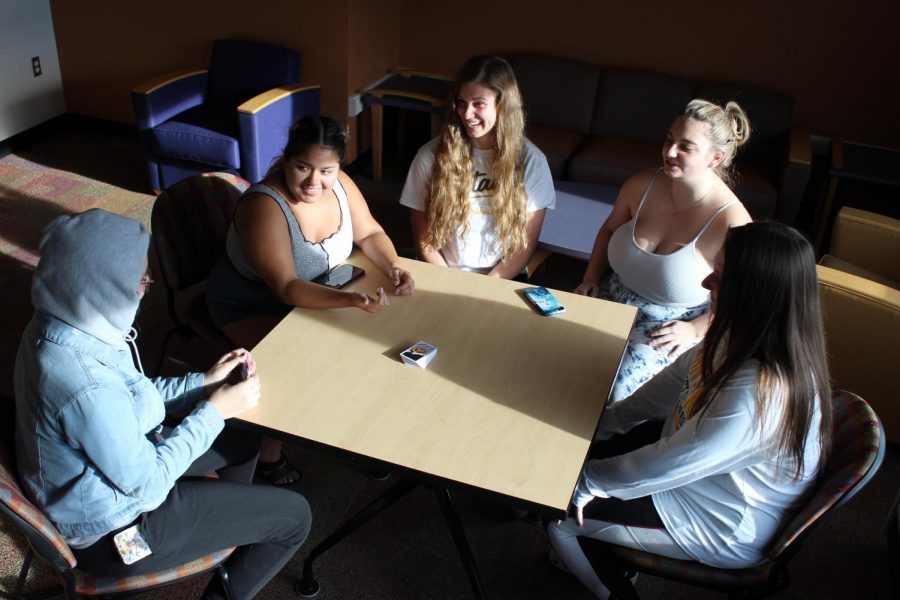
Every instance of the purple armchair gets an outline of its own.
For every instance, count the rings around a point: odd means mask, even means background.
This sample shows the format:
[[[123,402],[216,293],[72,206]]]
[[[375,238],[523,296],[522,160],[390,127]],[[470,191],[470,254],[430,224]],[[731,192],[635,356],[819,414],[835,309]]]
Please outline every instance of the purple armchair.
[[[145,83],[132,91],[132,99],[151,186],[156,191],[167,188],[177,181],[204,172],[216,171],[236,174],[251,182],[259,181],[283,150],[291,124],[301,117],[319,112],[320,86],[299,84],[300,54],[296,51],[265,43],[239,40],[215,40],[209,70],[196,69],[169,74]]]

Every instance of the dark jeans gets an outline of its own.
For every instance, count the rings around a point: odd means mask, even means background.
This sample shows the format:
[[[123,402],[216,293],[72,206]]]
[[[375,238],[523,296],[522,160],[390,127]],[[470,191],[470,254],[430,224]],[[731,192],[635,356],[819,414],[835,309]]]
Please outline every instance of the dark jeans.
[[[194,462],[184,477],[178,480],[163,503],[157,508],[140,516],[135,522],[110,533],[89,547],[74,551],[79,566],[98,575],[119,577],[149,573],[174,567],[219,550],[234,546],[239,547],[225,564],[235,599],[253,598],[294,554],[306,539],[311,525],[311,512],[308,503],[300,494],[272,486],[250,485],[260,442],[258,437],[226,427],[211,449]],[[136,523],[153,553],[131,565],[124,565],[114,546],[113,535]],[[204,595],[208,598],[221,598],[214,578]],[[201,475],[217,470],[221,479],[206,478]]]

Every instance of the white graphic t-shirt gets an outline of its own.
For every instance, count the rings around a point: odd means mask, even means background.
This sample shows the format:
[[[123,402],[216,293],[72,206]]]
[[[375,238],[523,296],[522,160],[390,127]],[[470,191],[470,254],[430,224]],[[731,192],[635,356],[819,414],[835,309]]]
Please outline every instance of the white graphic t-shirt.
[[[502,246],[495,232],[493,212],[493,204],[496,187],[492,172],[495,151],[473,149],[474,184],[470,194],[468,229],[464,234],[461,226],[452,239],[448,239],[440,251],[450,267],[482,271],[487,271],[498,263],[502,255]],[[548,164],[544,155],[535,145],[526,139],[526,149],[524,181],[527,198],[527,213],[555,206],[555,192]],[[415,210],[425,212],[428,195],[428,185],[440,138],[435,138],[420,148],[410,168],[400,200],[401,204]]]

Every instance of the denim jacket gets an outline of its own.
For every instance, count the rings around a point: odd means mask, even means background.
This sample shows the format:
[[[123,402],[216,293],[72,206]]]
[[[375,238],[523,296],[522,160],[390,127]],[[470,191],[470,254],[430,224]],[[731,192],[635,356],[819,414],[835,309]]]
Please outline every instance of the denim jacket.
[[[133,521],[137,516],[160,505],[180,475],[209,447],[225,425],[217,409],[203,399],[203,373],[193,373],[183,377],[149,379],[135,369],[129,350],[116,348],[39,310],[24,331],[17,357],[14,376],[17,410],[17,446],[19,470],[27,495],[43,510],[64,537],[70,540],[102,535]],[[191,412],[167,438],[155,443],[147,435],[161,423],[166,413],[193,408]]]

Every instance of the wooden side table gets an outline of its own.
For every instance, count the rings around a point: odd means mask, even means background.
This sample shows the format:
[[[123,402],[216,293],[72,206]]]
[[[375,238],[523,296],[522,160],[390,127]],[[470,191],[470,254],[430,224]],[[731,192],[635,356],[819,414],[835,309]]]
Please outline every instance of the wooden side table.
[[[373,181],[380,182],[382,175],[383,143],[383,106],[389,106],[429,113],[431,114],[431,137],[437,136],[441,126],[441,115],[448,105],[450,92],[452,87],[452,78],[444,75],[421,72],[406,68],[396,68],[391,71],[391,76],[377,87],[369,90],[362,96],[363,103],[372,107],[372,127]]]

